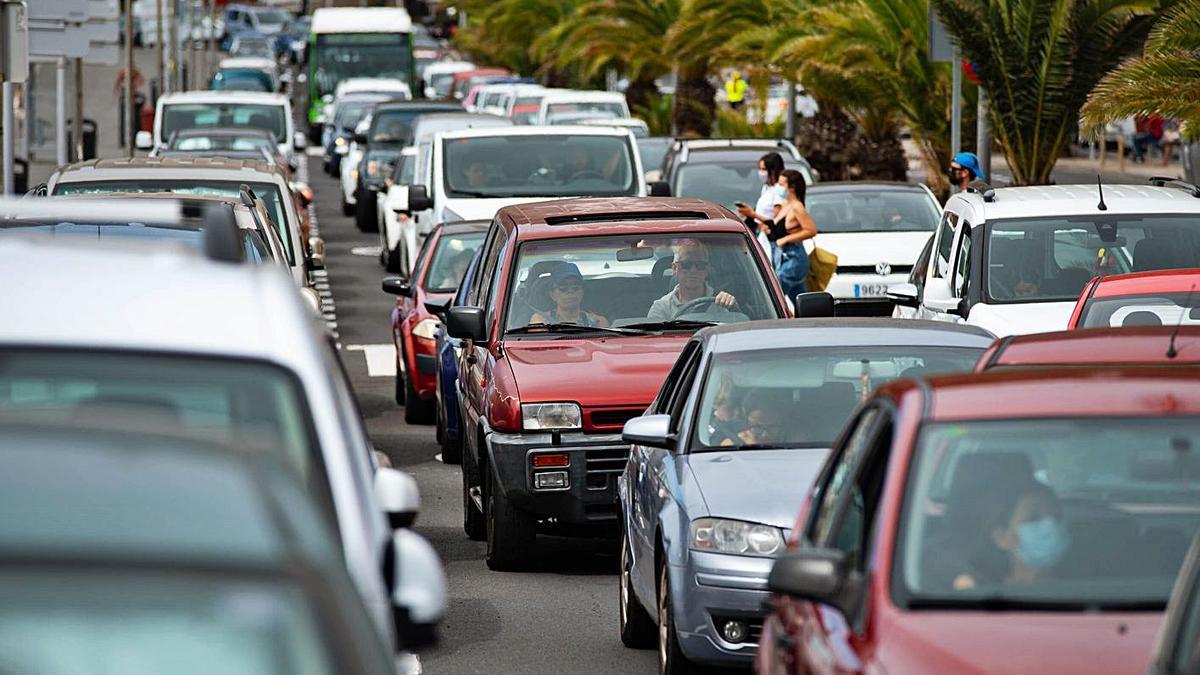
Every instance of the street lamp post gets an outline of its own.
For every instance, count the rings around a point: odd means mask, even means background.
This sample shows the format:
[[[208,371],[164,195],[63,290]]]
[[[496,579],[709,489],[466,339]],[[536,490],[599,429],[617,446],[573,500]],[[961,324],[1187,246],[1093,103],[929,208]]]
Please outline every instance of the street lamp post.
[[[133,11],[133,0],[125,0],[125,66],[124,91],[125,129],[121,130],[124,135],[127,153],[127,157],[132,158],[134,154],[134,140],[135,118],[133,90],[134,86],[133,31],[134,18]]]

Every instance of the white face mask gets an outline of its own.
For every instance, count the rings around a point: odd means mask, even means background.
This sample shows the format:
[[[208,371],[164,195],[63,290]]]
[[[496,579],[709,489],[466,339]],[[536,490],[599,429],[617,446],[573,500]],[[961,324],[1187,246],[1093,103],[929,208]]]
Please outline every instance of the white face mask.
[[[759,169],[758,173],[760,178],[760,181],[766,184],[768,179],[768,171]]]

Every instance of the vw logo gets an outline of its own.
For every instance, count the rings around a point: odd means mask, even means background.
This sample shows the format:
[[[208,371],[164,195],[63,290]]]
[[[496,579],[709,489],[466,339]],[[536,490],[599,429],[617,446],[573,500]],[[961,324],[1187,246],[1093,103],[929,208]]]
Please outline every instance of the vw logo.
[[[878,275],[885,276],[891,274],[891,267],[889,263],[885,262],[878,262],[875,266],[875,270]]]

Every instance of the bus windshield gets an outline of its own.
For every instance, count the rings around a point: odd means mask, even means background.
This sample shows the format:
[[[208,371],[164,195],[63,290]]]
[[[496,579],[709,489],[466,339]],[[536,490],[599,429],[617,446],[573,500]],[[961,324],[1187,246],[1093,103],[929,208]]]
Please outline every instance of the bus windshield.
[[[346,79],[364,77],[398,79],[412,85],[412,47],[410,35],[402,33],[349,33],[345,34],[320,34],[316,36],[316,54],[313,60],[315,93],[319,96],[333,93],[339,82]]]

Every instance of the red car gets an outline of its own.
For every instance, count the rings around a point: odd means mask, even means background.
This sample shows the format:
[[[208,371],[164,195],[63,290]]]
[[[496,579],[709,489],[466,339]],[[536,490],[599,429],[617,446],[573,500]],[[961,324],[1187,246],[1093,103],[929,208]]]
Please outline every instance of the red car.
[[[426,239],[414,265],[412,278],[388,277],[382,281],[383,290],[398,297],[392,315],[392,335],[396,353],[395,401],[405,407],[405,421],[411,423],[431,423],[434,417],[437,379],[437,355],[436,334],[441,322],[426,308],[426,302],[447,300],[453,296],[471,259],[487,232],[488,221],[466,221],[436,226]]]
[[[878,673],[918,675],[933,673],[1086,675],[1145,672],[1172,585],[1200,519],[1200,383],[1196,369],[1096,367],[1084,375],[1077,369],[1026,369],[898,381],[881,387],[859,408],[844,429],[811,491],[791,536],[790,548],[776,560],[769,578],[775,608],[765,624],[756,661],[757,673]]]
[[[1200,326],[1175,326],[1125,328],[1094,328],[1006,337],[995,341],[976,363],[975,372],[981,372],[997,368],[1048,366],[1121,365],[1200,365]]]
[[[450,308],[446,327],[452,337],[473,341],[473,347],[463,349],[458,371],[465,531],[471,538],[488,539],[487,562],[494,569],[519,569],[534,557],[535,534],[541,531],[572,535],[617,534],[619,525],[615,503],[615,479],[625,468],[630,446],[620,438],[625,421],[644,413],[690,335],[703,326],[786,316],[786,303],[767,259],[744,225],[723,207],[698,199],[590,198],[510,206],[499,211],[483,245],[479,265],[466,294],[467,305]]]
[[[1134,273],[1093,278],[1084,288],[1069,320],[1068,328],[1127,327],[1187,324],[1200,324],[1200,291],[1200,269],[1177,269]]]

